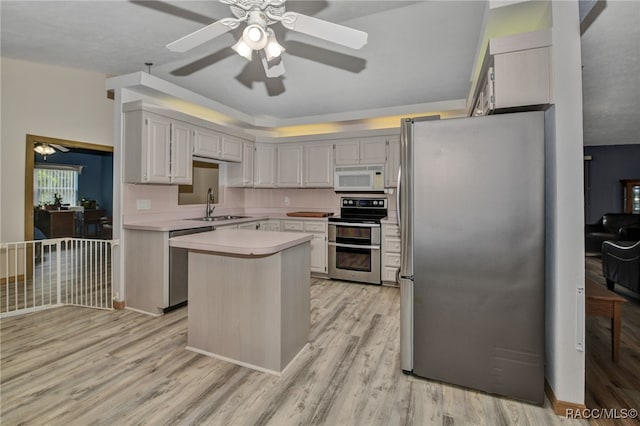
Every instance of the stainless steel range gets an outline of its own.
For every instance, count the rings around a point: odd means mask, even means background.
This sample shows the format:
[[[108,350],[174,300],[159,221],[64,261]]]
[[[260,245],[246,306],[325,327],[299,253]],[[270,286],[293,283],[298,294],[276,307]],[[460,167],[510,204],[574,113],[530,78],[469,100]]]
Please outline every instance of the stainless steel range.
[[[328,234],[329,238],[328,246],[329,278],[375,284],[381,285],[381,220],[387,216],[387,200],[383,198],[352,198],[342,197],[341,202],[341,213],[339,217],[333,217],[329,218]]]

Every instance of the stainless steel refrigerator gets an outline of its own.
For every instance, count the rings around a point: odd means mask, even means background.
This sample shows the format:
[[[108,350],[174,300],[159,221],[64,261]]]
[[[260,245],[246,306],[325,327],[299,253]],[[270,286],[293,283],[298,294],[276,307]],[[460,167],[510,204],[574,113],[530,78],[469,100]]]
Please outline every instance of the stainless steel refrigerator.
[[[406,119],[402,124],[398,214],[402,240],[400,278],[401,300],[401,366],[406,373],[513,398],[542,404],[544,396],[544,112],[524,112],[483,117],[442,120]]]

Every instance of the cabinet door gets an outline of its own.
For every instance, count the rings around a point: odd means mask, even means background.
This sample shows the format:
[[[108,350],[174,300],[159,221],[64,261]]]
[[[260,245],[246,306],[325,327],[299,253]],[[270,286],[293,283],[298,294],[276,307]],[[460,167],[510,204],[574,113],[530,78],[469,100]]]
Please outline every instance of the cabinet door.
[[[241,162],[243,155],[243,143],[241,139],[231,136],[227,135],[223,135],[222,140],[221,157],[223,160],[235,162]]]
[[[325,239],[323,235],[314,234],[313,238],[310,242],[311,247],[310,252],[310,268],[311,272],[326,273],[327,271],[327,247]]]
[[[275,187],[276,155],[276,148],[274,145],[266,144],[256,144],[254,152],[254,187],[267,187],[271,188]]]
[[[333,176],[334,172],[333,159],[333,146],[330,144],[318,144],[314,145],[304,145],[304,165],[303,170],[304,174],[303,183],[303,187],[333,187]]]
[[[389,138],[387,146],[387,160],[385,164],[385,186],[389,188],[393,188],[397,187],[397,183],[398,173],[400,165],[400,142],[399,138]]]
[[[386,160],[386,145],[387,137],[383,138],[371,138],[360,141],[360,147],[359,154],[360,164],[384,164]]]
[[[360,146],[358,140],[354,140],[350,141],[340,141],[335,143],[335,165],[350,165],[359,164],[360,150]]]
[[[552,99],[551,91],[550,62],[550,47],[531,49],[494,55],[494,73],[495,109],[551,103]]]
[[[259,229],[260,225],[259,227],[260,222],[256,221],[252,222],[238,224],[238,229],[243,229],[254,230]]]
[[[191,128],[185,123],[173,121],[171,128],[171,183],[192,185],[192,156],[193,144],[191,136]]]
[[[252,187],[254,184],[254,144],[250,142],[243,142],[242,147],[242,161],[239,163],[231,163],[227,164],[227,185],[231,187]]]
[[[250,187],[254,185],[254,144],[246,142],[243,145],[242,170],[242,186]]]
[[[277,150],[277,185],[280,187],[298,187],[302,186],[302,145],[293,145],[289,146],[280,146]]]
[[[211,130],[200,127],[194,127],[194,144],[193,155],[209,158],[218,159],[221,157],[221,135]]]
[[[153,183],[170,183],[170,154],[171,122],[163,117],[151,114],[147,114],[145,118],[146,136],[143,140],[142,155],[143,160],[142,169],[142,182]]]

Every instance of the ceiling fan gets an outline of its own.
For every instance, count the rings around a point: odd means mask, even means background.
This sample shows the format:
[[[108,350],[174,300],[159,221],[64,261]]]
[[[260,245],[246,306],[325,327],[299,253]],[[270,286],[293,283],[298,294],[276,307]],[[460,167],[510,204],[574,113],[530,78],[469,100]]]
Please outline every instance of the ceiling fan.
[[[269,26],[279,21],[285,28],[306,34],[354,49],[359,49],[367,43],[368,34],[362,31],[290,11],[285,11],[285,0],[218,0],[222,3],[228,4],[235,18],[224,18],[168,44],[167,49],[176,52],[185,52],[219,36],[239,27],[242,22],[247,22],[241,37],[231,48],[248,60],[252,60],[254,51],[258,51],[267,77],[272,78],[281,76],[284,72],[284,66],[281,59],[276,61],[285,50],[277,41],[274,32]]]
[[[69,149],[61,145],[55,144],[50,144],[41,142],[33,146],[34,151],[42,155],[45,160],[48,155],[52,155],[59,151],[65,153],[69,151]]]

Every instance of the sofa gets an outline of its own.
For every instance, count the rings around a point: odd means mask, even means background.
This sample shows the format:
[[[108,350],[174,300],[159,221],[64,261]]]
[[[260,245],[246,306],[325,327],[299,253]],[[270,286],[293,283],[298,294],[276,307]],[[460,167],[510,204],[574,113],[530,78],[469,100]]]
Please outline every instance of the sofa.
[[[607,286],[609,290],[613,290],[616,283],[637,293],[640,293],[640,239],[637,241],[605,241],[602,246],[602,261],[603,275],[606,280]]]
[[[597,223],[585,225],[585,252],[589,255],[600,255],[602,250],[602,245],[604,241],[640,241],[640,214],[620,213],[605,213]]]

